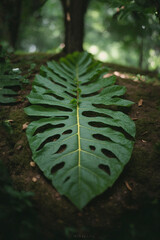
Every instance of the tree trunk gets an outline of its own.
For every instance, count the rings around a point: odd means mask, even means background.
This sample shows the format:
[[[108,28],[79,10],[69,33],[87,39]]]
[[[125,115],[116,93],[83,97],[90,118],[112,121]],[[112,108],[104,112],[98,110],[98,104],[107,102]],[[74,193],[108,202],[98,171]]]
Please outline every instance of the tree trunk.
[[[0,9],[1,7],[0,15],[2,23],[0,24],[2,29],[2,31],[1,38],[9,41],[10,44],[15,50],[16,46],[20,23],[22,1],[20,0],[0,0]]]
[[[64,14],[65,34],[65,47],[64,49],[65,53],[70,53],[76,51],[83,51],[83,47],[84,27],[84,17],[88,6],[89,0],[61,0],[61,3],[63,7]]]
[[[27,1],[21,0],[0,0],[0,24],[1,38],[8,41],[13,48],[16,49],[19,32],[19,27],[20,29],[21,22],[25,20],[27,25],[27,23],[29,18],[34,12],[45,4],[47,0],[38,0],[34,1],[30,0]],[[27,3],[27,5],[26,6],[26,1]]]
[[[143,67],[143,62],[144,48],[144,42],[143,37],[142,35],[141,42],[141,43],[139,47],[140,52],[139,59],[139,64],[138,64],[140,69],[144,68]]]
[[[15,5],[14,1],[12,5],[11,3],[12,9],[12,17],[10,17],[8,26],[10,38],[10,43],[13,48],[16,49],[17,45],[16,47],[18,36],[20,24],[21,12],[22,1],[21,0],[17,0]]]

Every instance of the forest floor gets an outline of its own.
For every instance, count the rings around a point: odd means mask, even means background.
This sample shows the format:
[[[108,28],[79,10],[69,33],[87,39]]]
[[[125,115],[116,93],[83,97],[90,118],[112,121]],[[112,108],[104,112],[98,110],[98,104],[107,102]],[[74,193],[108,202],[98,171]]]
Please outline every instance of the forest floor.
[[[15,190],[33,192],[34,196],[31,198],[36,214],[36,218],[34,227],[38,229],[39,235],[38,239],[50,240],[81,239],[112,240],[159,240],[160,238],[160,82],[157,78],[156,73],[144,72],[134,69],[122,68],[107,64],[110,69],[110,73],[116,75],[118,84],[126,86],[127,91],[124,97],[136,103],[127,111],[131,118],[135,121],[137,130],[135,143],[133,153],[131,159],[118,179],[113,186],[101,195],[92,200],[82,211],[77,210],[75,206],[66,198],[58,193],[40,171],[37,166],[31,166],[32,157],[25,133],[24,124],[32,121],[24,112],[23,108],[29,105],[28,101],[26,97],[29,93],[31,89],[31,84],[34,78],[35,74],[39,72],[40,66],[53,58],[53,56],[43,55],[35,55],[17,56],[13,55],[11,59],[14,66],[20,68],[23,76],[27,76],[29,83],[25,85],[19,92],[18,103],[0,107],[0,123],[8,119],[12,129],[12,133],[8,133],[4,127],[0,124],[0,145],[1,159],[7,168],[12,180],[13,186]],[[24,237],[18,238],[13,237],[9,239],[28,239]],[[27,71],[32,68],[34,62],[34,67],[31,71]],[[30,236],[28,240],[34,236]]]

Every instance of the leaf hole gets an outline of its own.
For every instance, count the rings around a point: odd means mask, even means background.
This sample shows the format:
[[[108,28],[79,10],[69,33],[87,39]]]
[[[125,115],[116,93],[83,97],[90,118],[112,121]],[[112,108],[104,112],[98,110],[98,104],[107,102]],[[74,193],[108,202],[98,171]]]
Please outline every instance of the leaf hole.
[[[52,166],[51,173],[54,174],[59,170],[63,168],[65,164],[65,162],[60,162],[62,163],[56,164],[53,168]]]
[[[125,137],[127,139],[131,141],[134,141],[134,138],[127,133],[123,128],[114,126],[109,126],[110,128],[116,131],[118,131],[122,133]]]
[[[69,129],[69,130],[64,131],[62,134],[62,135],[71,134],[72,132],[73,131]]]
[[[107,109],[111,110],[116,111],[118,110],[118,106],[112,105],[98,104],[92,104],[94,107],[99,108]]]
[[[42,106],[49,110],[56,109],[60,110],[61,111],[72,112],[73,110],[69,108],[60,106],[61,105],[52,105],[52,106],[45,104],[42,105]],[[60,104],[60,103],[59,102],[59,104]]]
[[[66,91],[65,92],[65,93],[73,98],[77,98],[77,96],[73,94]]]
[[[112,117],[106,114],[100,113],[93,111],[83,111],[82,114],[83,116],[90,117],[99,117],[97,116],[102,117],[112,118]]]
[[[55,106],[53,105],[55,108],[61,111],[72,112],[73,110],[69,108],[60,106]]]
[[[66,183],[70,178],[70,176],[68,176],[64,181],[63,183]]]
[[[89,146],[92,151],[95,151],[96,150],[95,146],[89,145],[91,146]]]
[[[66,86],[53,80],[52,78],[48,78],[57,85],[58,85],[64,88],[68,88]],[[62,80],[64,80],[63,78]]]
[[[88,122],[89,125],[94,127],[101,128],[107,127],[108,125],[102,122],[96,122],[92,121],[94,122]]]
[[[5,86],[2,88],[6,89],[10,89],[14,91],[19,91],[21,88],[19,84],[15,84],[14,86]]]
[[[103,171],[109,175],[111,175],[110,169],[108,165],[102,164],[101,163],[98,167],[103,170]]]
[[[102,150],[101,148],[101,152],[106,156],[110,158],[116,158],[117,159],[117,157],[115,155],[115,154],[108,150],[103,148]]]
[[[51,96],[59,100],[64,100],[64,98],[57,95],[53,93],[46,93],[45,95]]]
[[[49,137],[42,143],[36,151],[38,151],[44,147],[45,145],[46,144],[50,142],[57,141],[60,137],[59,133],[58,135],[57,133],[56,135]]]
[[[117,131],[121,133],[125,136],[125,138],[131,141],[134,141],[134,138],[127,133],[123,128],[109,125],[103,123],[89,122],[88,124],[95,127],[99,127],[104,128],[102,127],[107,127],[115,131]],[[108,138],[104,136],[105,139],[99,139],[101,140],[107,140],[108,142],[108,140],[112,141],[109,139],[107,139]],[[95,133],[93,136],[94,137],[96,138],[97,133],[96,135]],[[103,135],[99,134],[99,135],[103,136]],[[97,138],[98,139],[100,138]]]
[[[106,141],[113,142],[110,140],[111,139],[101,134],[93,134],[92,136],[96,139],[104,141]]]
[[[15,93],[10,94],[4,93],[6,94],[1,94],[5,97],[16,97],[18,94],[19,96],[19,94],[15,92]]]
[[[71,86],[76,87],[78,87],[74,84],[70,83]]]
[[[49,124],[47,124],[38,128],[34,133],[33,136],[34,136],[39,133],[43,133],[46,129],[47,130],[55,128],[60,128],[65,126],[65,124],[61,124],[63,123],[55,125]]]
[[[64,152],[67,147],[67,145],[65,143],[64,145],[61,145],[57,152],[54,153],[57,154]]]
[[[100,90],[98,91],[87,94],[83,94],[81,95],[83,98],[88,97],[90,97],[98,95],[100,92]]]
[[[97,74],[93,76],[89,79],[90,80],[84,83],[82,83],[82,87],[83,86],[95,83],[96,82],[99,80],[100,74],[97,73]],[[90,71],[87,71],[84,75],[88,72]]]

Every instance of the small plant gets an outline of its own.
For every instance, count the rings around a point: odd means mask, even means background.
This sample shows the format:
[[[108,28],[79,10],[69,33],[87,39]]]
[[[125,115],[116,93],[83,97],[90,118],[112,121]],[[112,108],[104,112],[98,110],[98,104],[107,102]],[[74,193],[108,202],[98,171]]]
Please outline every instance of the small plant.
[[[28,99],[32,105],[24,109],[26,113],[40,119],[30,123],[27,129],[27,136],[33,155],[33,159],[44,173],[45,176],[52,181],[53,186],[63,195],[67,196],[79,209],[82,209],[91,199],[105,191],[109,187],[111,187],[118,177],[126,164],[130,159],[133,147],[133,141],[135,134],[135,124],[129,117],[115,108],[120,107],[127,107],[132,106],[133,102],[120,98],[126,91],[125,87],[121,86],[115,85],[115,77],[103,78],[107,70],[102,68],[101,64],[97,62],[86,52],[80,53],[76,52],[61,59],[59,64],[53,61],[48,63],[48,67],[41,66],[41,74],[36,76],[33,87]]]
[[[18,88],[21,86],[20,81],[21,77],[17,71],[14,71],[11,66],[9,62],[6,60],[4,51],[1,48],[0,51],[0,103],[5,104],[16,102],[16,99],[13,97],[19,94],[12,88]]]

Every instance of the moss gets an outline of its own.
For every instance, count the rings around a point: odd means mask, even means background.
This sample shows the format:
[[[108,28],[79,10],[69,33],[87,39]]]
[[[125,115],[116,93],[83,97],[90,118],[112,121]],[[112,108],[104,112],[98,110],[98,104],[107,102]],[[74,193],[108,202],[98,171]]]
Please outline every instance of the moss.
[[[160,155],[159,155],[154,152],[154,148],[152,151],[150,148],[146,150],[147,149],[137,148],[137,146],[134,150],[131,161],[129,162],[127,170],[128,170],[127,175],[132,179],[138,183],[140,188],[139,191],[137,188],[137,193],[140,191],[145,192],[143,191],[147,191],[147,194],[149,194],[153,195],[153,192],[158,192],[159,187],[160,177],[158,173],[160,171],[160,167],[159,160]],[[141,185],[142,183],[142,187]]]
[[[153,136],[155,134],[157,134],[157,129],[158,131],[159,127],[158,125],[155,125],[155,121],[154,119],[148,120],[147,121],[144,117],[143,119],[139,119],[136,123],[136,139],[142,139],[147,137],[148,140],[153,138],[150,137]]]
[[[22,128],[23,124],[29,121],[30,120],[28,116],[25,113],[22,107],[22,109],[13,108],[13,110],[11,110],[9,115],[10,119],[14,120],[13,121],[12,128],[13,126],[14,133],[14,137],[16,138],[23,132]]]
[[[136,103],[132,108],[131,113],[132,117],[139,118],[136,122],[137,130],[136,142],[132,158],[125,168],[122,174],[113,186],[113,187],[94,199],[80,212],[76,208],[69,200],[62,196],[60,196],[48,180],[43,176],[38,167],[32,168],[29,163],[32,157],[25,133],[22,129],[22,125],[27,122],[30,122],[30,118],[24,113],[23,109],[27,103],[27,101],[19,103],[13,106],[0,108],[1,119],[9,119],[13,120],[12,126],[13,134],[9,134],[3,130],[0,131],[0,135],[3,139],[0,143],[0,150],[6,154],[2,157],[8,167],[15,188],[20,191],[22,190],[34,192],[33,202],[35,207],[38,211],[38,217],[40,221],[40,226],[45,235],[44,239],[66,239],[62,237],[58,238],[53,238],[55,231],[64,232],[64,230],[73,227],[77,234],[82,233],[87,236],[87,232],[96,239],[111,239],[110,237],[106,237],[110,228],[112,232],[119,228],[123,217],[123,213],[131,210],[140,209],[144,199],[154,199],[160,196],[159,184],[160,180],[159,172],[160,170],[159,158],[160,160],[159,147],[159,143],[154,147],[160,136],[160,126],[158,122],[160,118],[159,112],[157,109],[159,98],[159,88],[151,85],[138,84],[130,80],[119,80],[120,84],[127,86],[126,98],[137,103],[141,97],[144,101],[142,107],[138,107]],[[29,65],[25,64],[28,57],[27,63],[33,60],[27,56],[23,67],[27,71]],[[125,184],[126,180],[132,188],[132,191],[128,190]],[[27,95],[31,88],[25,88],[23,94]],[[34,183],[31,178],[41,176]],[[40,58],[37,61],[37,65],[43,64]],[[19,57],[20,67],[22,57]],[[103,231],[104,238],[100,237]],[[142,142],[143,139],[147,142]]]

